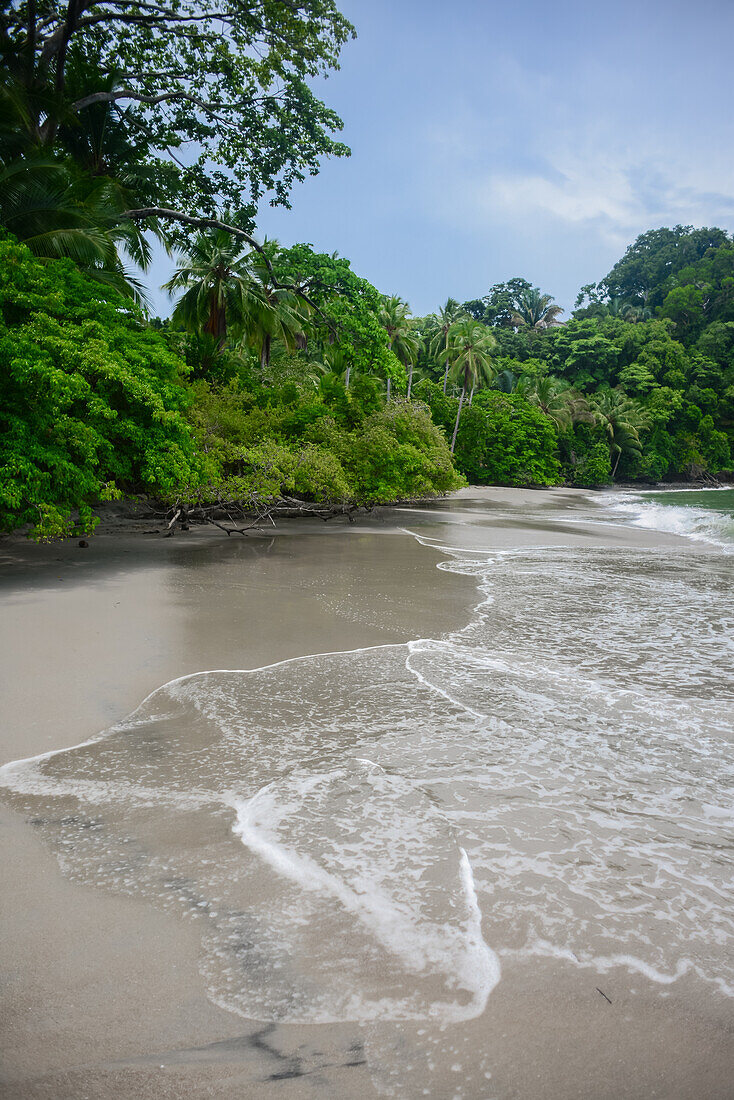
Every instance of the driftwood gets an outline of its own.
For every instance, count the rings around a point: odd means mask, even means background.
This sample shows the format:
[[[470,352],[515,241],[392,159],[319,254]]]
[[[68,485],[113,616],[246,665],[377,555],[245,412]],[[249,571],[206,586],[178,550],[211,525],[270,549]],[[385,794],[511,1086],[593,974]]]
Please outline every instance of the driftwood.
[[[188,530],[190,525],[212,525],[229,535],[238,534],[246,537],[248,533],[269,524],[275,526],[276,519],[309,518],[318,518],[325,522],[339,516],[346,517],[349,523],[355,523],[355,514],[360,513],[370,514],[376,507],[391,507],[424,504],[436,501],[437,497],[404,499],[376,504],[336,503],[312,502],[293,497],[284,496],[274,500],[260,501],[254,498],[246,501],[230,501],[222,499],[185,505],[179,501],[158,514],[163,516],[167,525],[163,537],[171,537],[175,532],[177,523],[181,530]]]
[[[164,537],[173,536],[178,522],[181,530],[186,530],[191,525],[213,525],[228,535],[235,534],[245,536],[251,531],[269,524],[275,526],[276,519],[308,517],[319,518],[325,522],[336,516],[345,516],[350,522],[354,522],[353,513],[362,510],[372,510],[355,504],[329,504],[309,502],[297,498],[283,497],[275,501],[261,502],[254,501],[238,502],[219,500],[214,502],[194,504],[186,507],[177,502],[165,512],[167,527]]]

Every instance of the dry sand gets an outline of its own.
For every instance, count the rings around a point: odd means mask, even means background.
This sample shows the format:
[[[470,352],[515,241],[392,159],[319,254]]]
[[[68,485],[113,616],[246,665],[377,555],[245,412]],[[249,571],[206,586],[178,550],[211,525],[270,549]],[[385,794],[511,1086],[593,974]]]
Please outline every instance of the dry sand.
[[[98,535],[85,550],[74,541],[40,548],[9,539],[0,544],[0,667],[2,678],[0,763],[77,743],[130,712],[148,693],[174,677],[210,668],[252,668],[293,656],[432,636],[464,624],[478,596],[469,578],[434,570],[441,554],[418,546],[401,525],[450,543],[462,536],[452,501],[435,508],[387,512],[358,524],[298,522],[244,540],[201,529],[166,540],[153,536]],[[269,1026],[243,1020],[209,1003],[198,969],[197,928],[143,902],[76,885],[62,875],[56,861],[24,820],[0,804],[2,896],[0,1096],[11,1098],[163,1098],[312,1096],[355,1098],[376,1096],[379,1071],[357,1025]],[[640,980],[600,981],[590,972],[538,960],[508,964],[483,1016],[463,1027],[461,1039],[490,1049],[495,1067],[484,1098],[723,1098],[732,1095],[731,1016],[680,981],[664,1000]],[[586,494],[571,489],[545,492],[493,489],[462,491],[461,506],[483,511],[496,546],[613,542],[622,545],[681,545],[678,540],[626,527],[601,527]],[[450,1098],[455,1082],[447,1065],[435,1073],[431,1096]],[[411,1037],[396,1027],[407,1059]],[[570,504],[582,522],[564,522]]]

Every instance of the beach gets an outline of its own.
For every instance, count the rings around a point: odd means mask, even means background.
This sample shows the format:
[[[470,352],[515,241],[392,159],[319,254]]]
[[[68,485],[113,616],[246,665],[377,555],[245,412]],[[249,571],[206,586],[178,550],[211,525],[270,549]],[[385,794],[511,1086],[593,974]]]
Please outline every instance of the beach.
[[[733,1063],[731,989],[717,980],[726,940],[725,902],[717,876],[726,849],[706,864],[689,937],[698,955],[675,976],[681,946],[663,930],[676,904],[672,882],[686,864],[685,844],[715,845],[697,833],[699,814],[673,842],[669,882],[653,834],[636,834],[627,873],[642,884],[625,911],[619,894],[597,897],[590,831],[598,827],[611,879],[626,856],[604,800],[617,763],[587,764],[573,779],[574,759],[586,761],[581,741],[552,777],[553,819],[574,832],[571,848],[592,877],[564,879],[564,892],[540,882],[538,835],[556,826],[518,815],[479,835],[490,794],[460,760],[463,730],[469,757],[477,721],[486,721],[488,671],[476,672],[476,613],[488,572],[500,585],[481,626],[484,651],[506,647],[513,630],[531,663],[556,657],[564,676],[572,661],[612,695],[598,708],[599,722],[619,721],[617,754],[627,751],[633,690],[656,681],[637,654],[617,684],[614,670],[585,664],[585,643],[561,653],[527,624],[547,607],[546,561],[563,577],[572,569],[590,591],[611,561],[654,577],[658,561],[680,569],[667,590],[694,575],[703,599],[724,582],[717,548],[608,518],[584,490],[468,489],[432,506],[381,511],[358,522],[292,521],[243,537],[202,528],[168,539],[123,531],[36,548],[13,539],[0,544],[0,660],[3,704],[0,764],[80,745],[123,722],[108,740],[49,761],[47,787],[17,784],[10,798],[2,791],[2,1095],[11,1098],[418,1096],[485,1098],[723,1098],[730,1094]],[[229,707],[261,730],[246,775],[223,781],[224,753],[207,728]],[[262,944],[249,944],[242,985],[230,965],[232,922],[245,912],[270,935],[268,960],[253,961]],[[176,889],[132,861],[114,882],[109,869],[133,834],[154,867],[176,867]],[[522,866],[483,864],[492,838],[521,832],[528,839]],[[663,814],[664,731],[649,729],[662,754],[644,797],[646,814]],[[683,726],[713,688],[694,676],[675,702]],[[287,944],[301,1000],[291,1005],[279,983],[275,944]],[[301,712],[311,715],[324,745],[317,771],[301,737]],[[390,920],[362,900],[370,874],[393,900]],[[338,815],[370,827],[378,818],[385,828],[366,852]],[[523,896],[532,912],[547,900],[547,926],[515,927]],[[546,781],[530,773],[549,748],[522,743],[527,784]],[[247,848],[247,879],[201,866],[238,858]],[[499,745],[516,712],[499,694],[494,733]],[[124,815],[98,785],[128,782]],[[415,963],[398,918],[417,930],[424,963]],[[374,868],[381,847],[402,854],[382,880]],[[701,802],[697,761],[679,806]],[[575,790],[592,809],[577,823],[567,801]],[[731,746],[713,714],[706,744]],[[187,774],[201,801],[182,806]],[[574,711],[569,728],[581,739],[580,717],[593,700]],[[297,945],[311,945],[313,964],[299,965]],[[719,666],[716,637],[707,660],[712,678]],[[197,884],[197,902],[184,902],[184,881]],[[139,735],[151,741],[144,758],[132,754]],[[104,835],[104,862],[94,852],[97,824]],[[657,888],[667,913],[658,918],[650,899]],[[649,958],[634,940],[639,925],[649,941]],[[244,786],[261,773],[265,795]],[[69,785],[80,775],[89,788],[74,795]],[[444,728],[456,752],[442,757]],[[423,870],[407,888],[413,857]],[[537,698],[546,717],[558,701]],[[632,864],[643,853],[654,875]],[[568,632],[575,632],[573,600],[569,600]],[[559,866],[570,867],[567,850],[558,847]],[[314,918],[298,925],[299,904]],[[444,799],[438,821],[429,803]],[[297,879],[304,866],[316,887]],[[215,787],[225,800],[209,809]],[[516,796],[506,784],[508,814]],[[564,919],[577,939],[566,943]]]

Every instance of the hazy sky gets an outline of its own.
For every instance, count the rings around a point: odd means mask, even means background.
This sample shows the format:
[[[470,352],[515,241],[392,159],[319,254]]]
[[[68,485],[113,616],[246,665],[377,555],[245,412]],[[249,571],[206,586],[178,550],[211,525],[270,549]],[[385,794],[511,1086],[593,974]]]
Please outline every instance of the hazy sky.
[[[337,251],[382,291],[405,297],[417,315],[432,311],[450,295],[461,300],[483,295],[492,284],[519,274],[550,293],[569,310],[580,285],[600,279],[640,231],[679,223],[734,228],[734,113],[732,109],[732,43],[734,39],[734,0],[625,0],[603,5],[593,0],[526,0],[521,4],[491,0],[341,0],[339,7],[356,26],[359,38],[344,49],[341,69],[317,89],[344,120],[343,140],[353,148],[349,159],[325,163],[320,174],[295,188],[290,212],[263,207],[258,230],[287,244],[309,240],[318,251]],[[168,271],[158,264],[150,284],[162,281]],[[159,311],[168,312],[165,296],[155,296]]]

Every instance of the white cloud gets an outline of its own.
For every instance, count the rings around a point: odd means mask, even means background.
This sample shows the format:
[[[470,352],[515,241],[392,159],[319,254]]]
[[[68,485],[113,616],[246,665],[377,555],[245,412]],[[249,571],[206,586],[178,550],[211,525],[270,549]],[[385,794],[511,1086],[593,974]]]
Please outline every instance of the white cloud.
[[[734,221],[734,197],[729,184],[734,175],[734,156],[725,153],[713,164],[710,157],[689,152],[687,157],[670,151],[654,150],[647,141],[636,144],[644,149],[644,155],[626,148],[613,153],[603,141],[596,147],[589,142],[581,152],[558,146],[548,152],[525,157],[533,166],[486,167],[477,163],[476,157],[454,158],[450,170],[444,165],[433,178],[440,186],[431,186],[425,198],[436,212],[455,225],[479,231],[515,225],[524,232],[530,227],[541,234],[551,221],[574,232],[592,229],[603,241],[616,244],[629,242],[630,235],[658,225],[684,222],[732,225]]]
[[[507,213],[522,217],[543,215],[574,223],[600,219],[605,219],[615,224],[629,221],[635,204],[634,192],[627,175],[618,169],[578,163],[567,163],[553,166],[552,178],[538,173],[525,174],[513,172],[490,173],[482,179],[472,181],[467,188],[467,196],[476,210]]]

